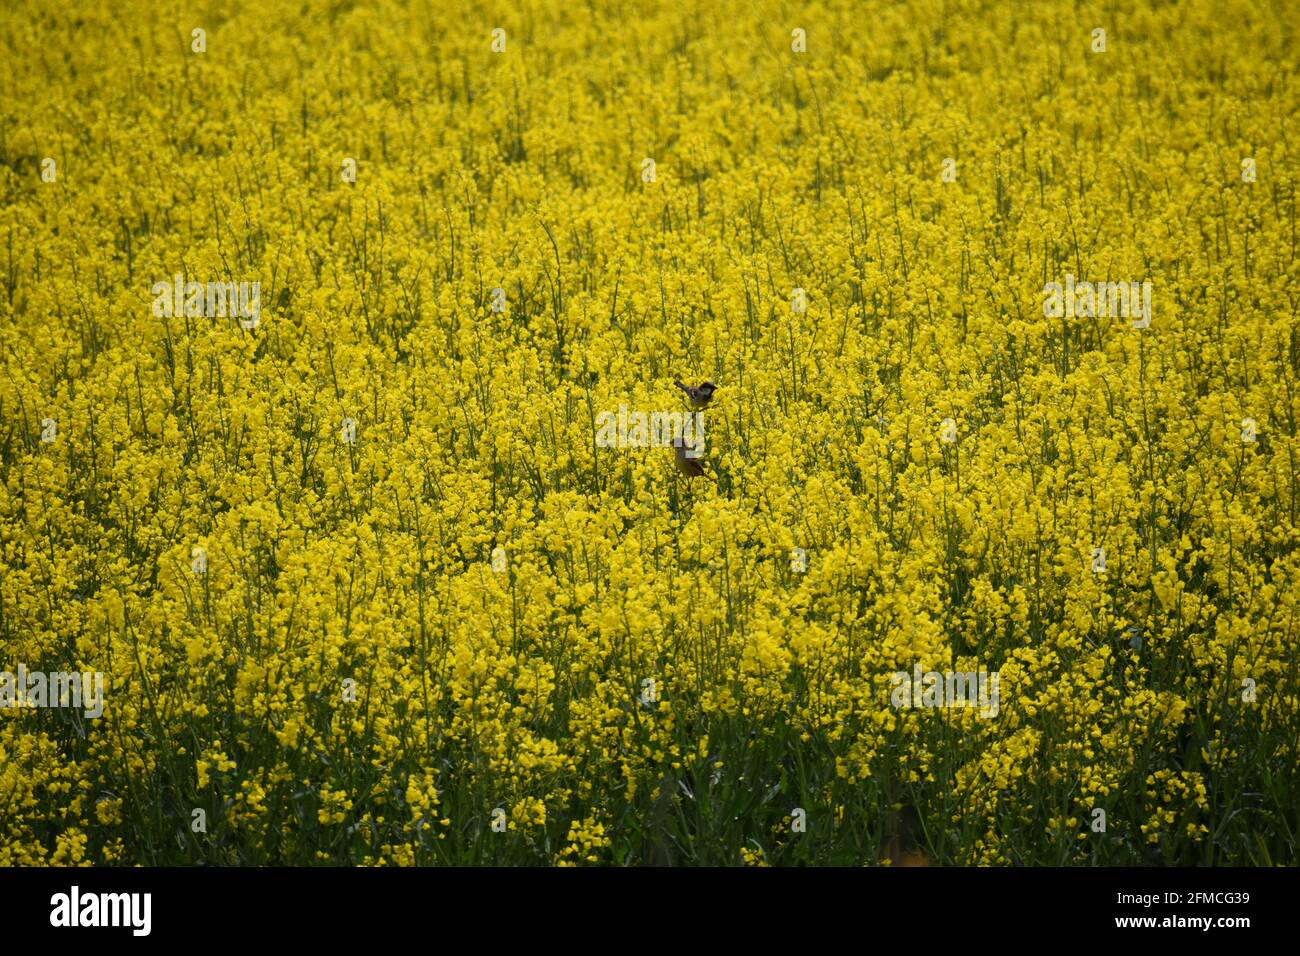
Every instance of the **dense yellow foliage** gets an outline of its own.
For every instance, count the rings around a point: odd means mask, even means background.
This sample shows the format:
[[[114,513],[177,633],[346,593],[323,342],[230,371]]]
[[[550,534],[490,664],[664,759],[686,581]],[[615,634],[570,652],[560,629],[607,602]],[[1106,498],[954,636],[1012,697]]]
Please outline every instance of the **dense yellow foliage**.
[[[0,666],[104,672],[103,718],[21,708],[0,711],[0,864],[183,862],[877,862],[901,808],[923,820],[926,850],[943,862],[1294,862],[1297,806],[1297,484],[1296,5],[1223,0],[1122,4],[925,0],[907,3],[266,1],[195,8],[134,0],[54,6],[26,0],[0,14]],[[720,384],[706,417],[710,479],[681,480],[663,450],[595,447],[595,416],[615,408],[682,409],[673,378]],[[1000,714],[892,708],[888,675],[914,667],[999,672]],[[1152,322],[1044,316],[1043,287],[1066,277],[1152,283]],[[153,285],[180,274],[193,281],[260,281],[261,320],[155,315]]]

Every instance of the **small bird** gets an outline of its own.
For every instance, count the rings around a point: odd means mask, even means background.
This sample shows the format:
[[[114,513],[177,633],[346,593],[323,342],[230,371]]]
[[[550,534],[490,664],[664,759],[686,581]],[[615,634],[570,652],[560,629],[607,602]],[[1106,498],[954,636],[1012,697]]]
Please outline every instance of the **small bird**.
[[[687,453],[688,449],[683,440],[674,441],[674,460],[678,471],[688,478],[707,475],[698,458],[690,457]]]
[[[680,381],[675,381],[674,384],[685,393],[692,409],[698,411],[709,405],[718,386],[709,381],[705,381],[696,386],[689,386]]]

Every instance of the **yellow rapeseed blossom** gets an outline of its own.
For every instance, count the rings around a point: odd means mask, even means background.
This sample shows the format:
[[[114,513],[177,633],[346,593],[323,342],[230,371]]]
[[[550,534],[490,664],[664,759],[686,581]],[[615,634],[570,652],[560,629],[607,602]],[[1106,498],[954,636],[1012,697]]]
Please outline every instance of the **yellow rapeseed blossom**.
[[[1294,219],[1297,4],[1194,0],[1107,7],[983,0],[757,5],[736,0],[617,4],[250,0],[220,15],[129,0],[59,6],[19,0],[0,19],[0,865],[876,864],[910,852],[939,864],[1295,863],[1296,742],[1300,735],[1294,623],[1300,607],[1300,340]],[[702,422],[697,459],[628,420],[695,422]]]

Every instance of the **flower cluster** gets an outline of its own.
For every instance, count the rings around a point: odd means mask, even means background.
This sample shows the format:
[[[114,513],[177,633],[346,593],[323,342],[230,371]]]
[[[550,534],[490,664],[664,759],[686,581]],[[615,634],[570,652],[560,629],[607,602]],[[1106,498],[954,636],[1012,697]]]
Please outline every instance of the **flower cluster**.
[[[1300,7],[1205,0],[1112,6],[984,0],[756,5],[730,0],[637,6],[620,3],[254,0],[205,17],[136,0],[59,7],[23,0],[0,16],[0,671],[103,672],[103,716],[55,706],[0,708],[0,864],[842,863],[1275,863],[1297,859],[1300,327],[1296,321],[1295,51]],[[598,415],[619,408],[690,411],[674,381],[714,383],[701,476],[676,471],[671,449],[597,441]],[[891,674],[996,673],[997,710],[891,705]],[[1094,308],[1044,309],[1045,286],[1141,287],[1149,323]],[[179,307],[155,308],[155,287],[180,287]]]

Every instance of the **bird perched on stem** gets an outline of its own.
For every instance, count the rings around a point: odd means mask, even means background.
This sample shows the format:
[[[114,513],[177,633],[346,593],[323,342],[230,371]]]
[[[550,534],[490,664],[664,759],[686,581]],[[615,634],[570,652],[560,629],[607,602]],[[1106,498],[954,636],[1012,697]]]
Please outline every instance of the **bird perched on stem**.
[[[698,458],[688,455],[689,447],[680,439],[673,443],[675,465],[679,473],[689,478],[707,475]]]
[[[709,405],[718,386],[709,381],[705,381],[696,386],[689,386],[680,381],[673,382],[686,396],[692,409],[698,411]]]

